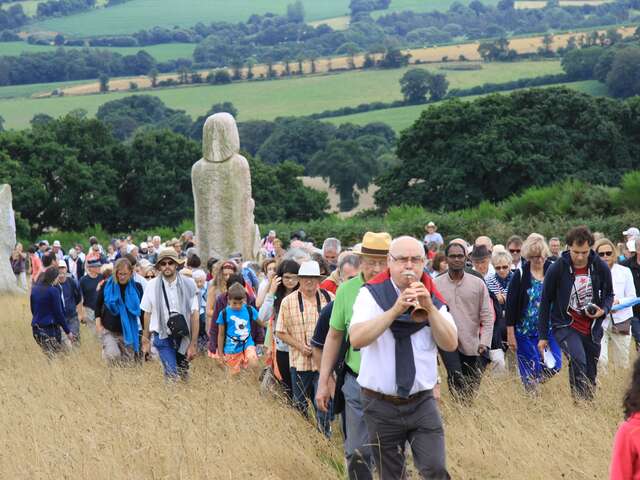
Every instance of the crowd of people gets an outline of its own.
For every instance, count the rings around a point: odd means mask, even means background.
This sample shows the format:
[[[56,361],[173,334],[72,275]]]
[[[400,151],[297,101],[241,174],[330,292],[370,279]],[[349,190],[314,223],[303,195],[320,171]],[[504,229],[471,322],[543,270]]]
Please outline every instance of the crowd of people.
[[[200,258],[192,231],[165,242],[157,235],[137,244],[129,237],[115,239],[105,246],[91,236],[86,253],[81,241],[64,252],[59,241],[42,241],[25,251],[18,243],[10,259],[19,286],[30,289],[33,339],[51,357],[78,347],[86,334],[99,337],[104,361],[113,366],[159,360],[167,381],[187,380],[190,362],[200,354],[234,374],[247,370],[260,378],[263,390],[280,392],[282,399],[307,417],[312,415],[320,432],[330,438],[336,415],[340,416],[349,479],[397,479],[405,475],[407,447],[412,450],[415,467],[425,479],[447,478],[444,430],[438,407],[440,392],[439,362],[445,371],[452,402],[472,403],[484,376],[517,373],[526,393],[534,394],[567,363],[571,392],[577,404],[594,399],[599,369],[629,369],[632,345],[640,349],[640,231],[633,227],[623,232],[624,242],[613,241],[580,225],[568,231],[563,241],[533,233],[524,239],[514,234],[502,245],[483,235],[470,242],[458,237],[446,242],[433,222],[428,222],[423,239],[367,231],[359,244],[345,249],[337,238],[327,238],[319,248],[300,231],[291,236],[287,250],[273,231],[262,239],[259,262],[234,253],[228,258]],[[612,478],[640,478],[640,434],[632,426],[640,422],[640,363],[635,363],[632,384],[624,400],[626,421],[617,436],[611,471]]]

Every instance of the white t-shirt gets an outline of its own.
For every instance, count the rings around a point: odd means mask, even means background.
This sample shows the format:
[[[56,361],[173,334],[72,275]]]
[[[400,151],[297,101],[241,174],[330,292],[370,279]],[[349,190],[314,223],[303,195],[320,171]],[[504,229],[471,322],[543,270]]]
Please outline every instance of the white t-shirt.
[[[611,270],[614,295],[614,300],[618,300],[619,303],[624,303],[636,297],[636,291],[633,278],[633,274],[629,268],[618,264],[614,264]],[[619,323],[633,317],[633,309],[629,307],[612,313],[613,318],[615,323]],[[603,328],[607,329],[609,327],[610,319],[608,315],[603,322]]]
[[[177,288],[177,277],[173,282],[169,283],[160,276],[150,280],[144,293],[141,302],[141,309],[151,314],[149,331],[158,333],[160,332],[159,313],[159,308],[164,309],[164,318],[168,319],[169,315],[164,299],[163,295],[160,296],[161,305],[156,305],[156,284],[159,280],[164,282],[168,302],[171,310],[175,312],[179,311],[179,300]],[[197,293],[197,289],[194,283],[194,290],[196,293],[191,302],[191,314],[199,311],[199,306]],[[183,281],[188,282],[193,282],[193,279],[182,277]],[[186,319],[189,323],[191,319]]]
[[[390,329],[386,329],[377,339],[367,346],[361,349],[361,361],[358,379],[359,386],[388,395],[397,395],[395,364],[395,340]],[[414,383],[409,395],[434,388],[437,382],[437,346],[432,336],[430,327],[426,327],[411,335],[416,373]],[[355,325],[369,321],[384,313],[367,288],[362,288],[359,292],[353,307],[353,314],[350,324],[350,329]],[[455,328],[455,324],[451,315],[444,305],[439,311]]]

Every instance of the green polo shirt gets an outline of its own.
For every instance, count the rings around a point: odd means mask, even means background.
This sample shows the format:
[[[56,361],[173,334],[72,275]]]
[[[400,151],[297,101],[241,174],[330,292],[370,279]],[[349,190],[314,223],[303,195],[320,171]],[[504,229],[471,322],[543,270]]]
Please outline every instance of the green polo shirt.
[[[344,332],[347,336],[349,326],[353,313],[353,306],[357,296],[361,288],[364,284],[364,280],[361,274],[344,283],[338,288],[334,302],[332,314],[330,320],[330,327],[338,331]],[[358,373],[360,366],[360,352],[350,347],[346,357],[346,363],[354,373]]]

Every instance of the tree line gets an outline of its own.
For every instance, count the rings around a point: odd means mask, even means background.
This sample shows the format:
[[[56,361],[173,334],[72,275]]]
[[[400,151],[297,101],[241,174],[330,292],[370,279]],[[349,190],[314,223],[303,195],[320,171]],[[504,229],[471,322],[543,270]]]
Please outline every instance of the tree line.
[[[434,209],[459,209],[476,205],[483,201],[498,201],[532,186],[544,186],[563,179],[571,178],[602,185],[616,185],[626,171],[640,168],[640,101],[638,97],[622,102],[612,99],[596,98],[564,88],[550,88],[518,91],[507,95],[491,95],[472,102],[453,100],[427,108],[413,126],[402,133],[397,148],[398,165],[387,170],[374,181],[380,188],[375,197],[377,206],[383,210],[395,205],[412,204]]]

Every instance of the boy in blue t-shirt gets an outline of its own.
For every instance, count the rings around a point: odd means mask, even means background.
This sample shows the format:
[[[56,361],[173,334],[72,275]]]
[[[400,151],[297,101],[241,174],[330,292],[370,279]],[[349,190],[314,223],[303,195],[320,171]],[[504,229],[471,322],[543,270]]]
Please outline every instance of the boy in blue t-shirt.
[[[248,367],[257,368],[259,364],[255,346],[251,333],[252,323],[257,322],[258,314],[255,308],[246,305],[246,291],[238,282],[228,288],[228,305],[219,315],[216,321],[218,327],[218,351],[225,354],[220,357],[222,362],[229,366],[231,373],[235,374]]]

